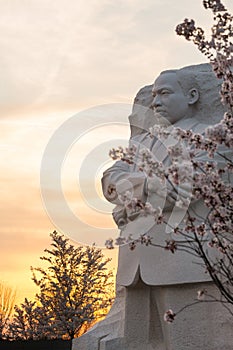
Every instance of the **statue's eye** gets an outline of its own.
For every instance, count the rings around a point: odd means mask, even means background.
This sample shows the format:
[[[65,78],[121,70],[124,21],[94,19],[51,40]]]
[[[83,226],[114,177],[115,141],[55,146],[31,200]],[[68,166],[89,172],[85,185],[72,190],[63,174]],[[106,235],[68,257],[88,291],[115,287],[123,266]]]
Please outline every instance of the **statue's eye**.
[[[164,90],[160,93],[163,95],[168,95],[170,92],[168,90]]]

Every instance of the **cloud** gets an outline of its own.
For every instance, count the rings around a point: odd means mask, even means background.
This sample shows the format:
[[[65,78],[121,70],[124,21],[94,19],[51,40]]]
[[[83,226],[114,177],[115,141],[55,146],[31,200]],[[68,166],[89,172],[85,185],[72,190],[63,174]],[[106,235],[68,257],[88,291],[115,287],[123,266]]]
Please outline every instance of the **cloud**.
[[[143,85],[150,83],[162,68],[203,61],[204,59],[194,47],[175,35],[174,30],[175,26],[186,17],[195,17],[202,26],[210,22],[210,11],[203,11],[200,3],[190,2],[188,9],[184,1],[176,2],[172,0],[160,1],[148,0],[144,2],[130,0],[113,2],[109,0],[84,2],[83,0],[75,1],[35,1],[31,2],[23,1],[1,2],[1,32],[0,45],[1,49],[0,68],[2,88],[0,95],[2,115],[10,115],[21,109],[27,111],[35,108],[39,109],[52,108],[78,108],[93,104],[108,102],[119,96],[124,96],[131,99],[137,90]]]

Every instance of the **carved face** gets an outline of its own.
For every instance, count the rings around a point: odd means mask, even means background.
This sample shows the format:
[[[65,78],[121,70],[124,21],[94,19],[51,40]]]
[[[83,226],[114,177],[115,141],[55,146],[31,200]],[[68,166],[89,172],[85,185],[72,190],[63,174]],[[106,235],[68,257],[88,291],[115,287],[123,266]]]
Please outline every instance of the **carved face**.
[[[188,116],[189,112],[190,112],[189,97],[185,95],[177,79],[176,73],[169,72],[162,74],[156,79],[152,89],[152,94],[154,98],[151,106],[154,110],[155,113],[159,113],[163,117],[170,123],[173,124],[178,121]]]

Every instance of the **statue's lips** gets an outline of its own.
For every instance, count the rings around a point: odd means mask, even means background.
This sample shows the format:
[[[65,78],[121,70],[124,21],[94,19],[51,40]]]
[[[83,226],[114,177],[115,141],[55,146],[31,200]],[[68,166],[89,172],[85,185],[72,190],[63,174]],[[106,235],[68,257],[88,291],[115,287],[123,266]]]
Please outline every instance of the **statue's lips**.
[[[166,113],[166,110],[158,108],[156,109],[154,109],[154,113],[162,113],[160,114]]]
[[[154,109],[154,114],[157,118],[161,117],[162,118],[166,118],[167,114],[166,110],[158,108],[159,109]]]

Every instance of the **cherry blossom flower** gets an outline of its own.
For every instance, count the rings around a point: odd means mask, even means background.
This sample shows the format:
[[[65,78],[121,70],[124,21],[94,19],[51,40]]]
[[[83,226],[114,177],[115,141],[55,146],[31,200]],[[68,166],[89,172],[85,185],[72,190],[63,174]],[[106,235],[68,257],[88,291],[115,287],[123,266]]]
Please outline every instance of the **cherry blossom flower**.
[[[166,240],[166,245],[164,249],[167,250],[171,251],[173,254],[174,254],[177,249],[177,245],[176,240],[175,242],[172,238],[171,240]]]
[[[105,245],[107,249],[114,249],[114,244],[112,243],[114,243],[112,238],[111,238],[107,240],[106,239]]]
[[[173,309],[170,309],[166,311],[164,315],[164,321],[168,323],[172,323],[175,319],[176,314],[171,310]]]
[[[203,290],[198,290],[197,293],[197,299],[201,301],[202,300],[204,300],[206,295],[207,291],[206,289],[201,289]]]

